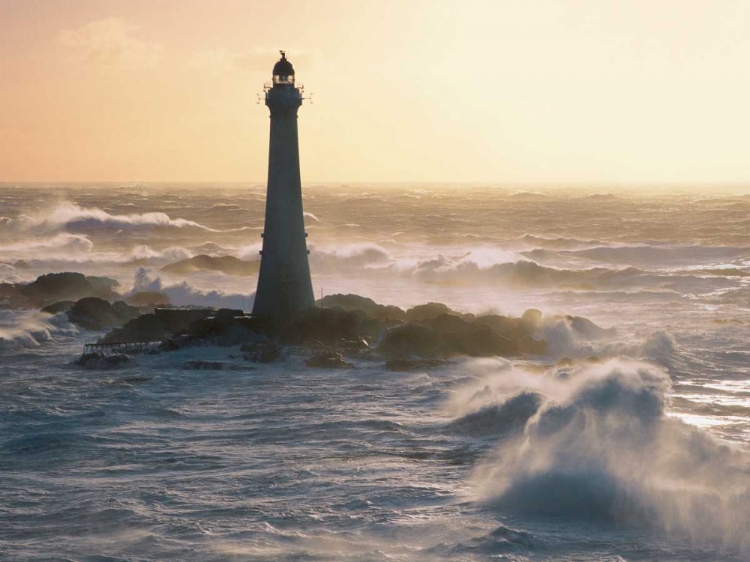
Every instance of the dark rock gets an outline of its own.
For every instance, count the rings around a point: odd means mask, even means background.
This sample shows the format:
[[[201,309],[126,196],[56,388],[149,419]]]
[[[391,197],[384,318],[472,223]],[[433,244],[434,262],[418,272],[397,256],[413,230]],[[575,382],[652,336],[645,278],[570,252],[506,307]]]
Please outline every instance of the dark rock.
[[[230,319],[235,318],[244,317],[245,315],[244,311],[240,310],[222,308],[217,311],[214,315],[215,318],[220,319]]]
[[[405,312],[398,307],[390,305],[382,305],[377,303],[372,299],[353,294],[333,294],[324,297],[317,301],[317,306],[324,308],[340,308],[346,311],[361,311],[374,319],[383,320],[405,320]]]
[[[123,301],[117,301],[112,303],[112,307],[120,317],[122,324],[141,315],[140,310],[137,308],[129,305]]]
[[[477,318],[474,324],[481,325],[486,325],[498,333],[506,336],[512,339],[520,337],[531,336],[535,330],[531,325],[523,323],[521,319],[508,317],[499,315],[485,315]]]
[[[79,273],[66,272],[62,273],[53,273],[40,276],[33,282],[20,288],[21,294],[39,306],[43,306],[65,300],[71,300],[75,301],[88,297],[97,297],[102,299],[113,300],[119,296],[112,289],[119,284],[117,281],[102,277],[87,277]]]
[[[386,360],[385,367],[388,371],[403,372],[419,370],[425,370],[440,367],[449,363],[443,360],[437,359],[421,358],[423,359],[399,358]]]
[[[346,362],[340,353],[330,351],[326,351],[315,354],[306,361],[306,366],[314,368],[347,369],[357,368],[354,364]]]
[[[184,307],[182,308],[155,308],[154,315],[157,321],[164,326],[167,331],[171,333],[175,333],[186,328],[192,323],[198,320],[206,318],[214,314],[214,309],[202,307]]]
[[[14,264],[13,262],[13,267],[14,267],[19,270],[25,270],[30,269],[30,267],[28,263],[24,260],[17,260]]]
[[[184,347],[184,342],[181,342],[179,338],[173,337],[169,337],[162,342],[159,348],[162,351],[176,351]]]
[[[96,290],[102,292],[103,294],[107,294],[118,295],[114,292],[115,287],[121,286],[119,282],[113,279],[101,276],[87,276],[86,278]]]
[[[370,317],[362,311],[347,311],[340,308],[315,308],[304,312],[283,327],[281,331],[282,342],[298,345],[316,341],[322,342],[328,345],[333,345],[341,340],[354,341],[364,338],[370,338],[375,339],[388,324]]]
[[[192,323],[208,317],[214,313],[213,309],[199,308],[156,308],[153,314],[144,314],[127,322],[122,328],[116,329],[106,335],[101,341],[103,343],[133,341],[153,341],[164,340],[171,336],[188,329]]]
[[[41,309],[41,312],[52,314],[56,314],[69,311],[76,303],[72,301],[61,301],[45,307]]]
[[[383,353],[395,355],[415,355],[425,357],[429,357],[439,355],[441,348],[441,337],[440,333],[424,326],[413,324],[404,324],[386,330],[383,335],[378,348]]]
[[[442,333],[446,333],[464,331],[472,329],[473,324],[459,317],[452,314],[441,314],[436,317],[431,319],[426,319],[420,322],[419,323]]]
[[[105,355],[98,353],[89,353],[81,356],[77,363],[86,370],[106,370],[123,368],[132,366],[136,364],[135,360],[131,356],[124,354]]]
[[[418,305],[406,311],[405,316],[405,321],[413,323],[422,323],[425,321],[433,320],[442,315],[452,315],[467,320],[473,320],[475,315],[461,313],[454,311],[442,303],[431,302],[423,305]]]
[[[425,358],[448,357],[457,355],[480,356],[517,356],[546,353],[546,342],[532,338],[542,325],[541,312],[532,309],[527,311],[521,319],[495,315],[476,316],[455,312],[443,304],[433,303],[414,307],[402,315],[413,320],[409,324],[388,316],[399,316],[401,311],[395,307],[383,307],[371,300],[353,295],[332,295],[320,301],[325,304],[341,304],[351,310],[336,306],[312,308],[282,323],[272,324],[269,320],[245,315],[242,310],[222,309],[218,311],[200,309],[156,308],[153,314],[145,314],[114,330],[103,339],[101,343],[159,340],[166,340],[160,350],[171,350],[194,344],[209,344],[225,346],[241,345],[244,358],[249,361],[270,362],[282,355],[278,345],[298,345],[327,354],[343,353],[363,359],[380,359],[384,355],[392,359],[414,356]],[[562,317],[576,329],[592,335],[601,329],[587,320],[577,317]],[[393,369],[429,367],[438,363],[394,363]],[[112,308],[118,312],[125,305],[116,303]],[[361,308],[367,309],[380,317],[373,318]],[[380,341],[376,349],[369,348],[372,341]]]
[[[508,357],[522,355],[517,342],[499,334],[487,326],[478,326],[468,331],[447,333],[442,335],[442,350],[444,354],[464,355],[481,357],[498,356]]]
[[[515,342],[520,352],[524,354],[539,355],[546,353],[547,349],[547,344],[542,340],[535,340],[532,336],[537,330],[541,326],[542,320],[540,312],[531,308],[525,312],[522,318],[513,318],[496,315],[488,315],[477,318],[475,324],[488,326],[497,333]]]
[[[131,307],[125,303],[120,301],[113,305],[106,301],[95,297],[88,297],[78,300],[67,312],[68,317],[71,322],[88,330],[98,330],[109,327],[117,327],[136,317],[140,314],[137,308]]]
[[[267,333],[268,322],[264,319],[247,316],[240,312],[243,316],[234,316],[235,311],[197,320],[191,323],[182,333],[196,341],[206,342],[222,346],[230,346],[244,343],[258,335]]]

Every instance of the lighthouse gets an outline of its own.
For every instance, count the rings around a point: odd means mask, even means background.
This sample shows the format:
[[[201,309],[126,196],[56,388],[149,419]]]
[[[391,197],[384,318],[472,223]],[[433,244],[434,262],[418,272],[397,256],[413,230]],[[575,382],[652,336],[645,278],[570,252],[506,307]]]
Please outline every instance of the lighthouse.
[[[252,315],[260,317],[266,317],[275,322],[282,322],[305,310],[315,307],[314,296],[310,274],[302,203],[297,118],[297,112],[303,101],[303,88],[296,85],[294,68],[281,50],[281,58],[273,68],[272,82],[265,84],[265,103],[270,111],[270,133],[268,174],[264,232],[261,234],[262,240],[261,261],[257,288]]]

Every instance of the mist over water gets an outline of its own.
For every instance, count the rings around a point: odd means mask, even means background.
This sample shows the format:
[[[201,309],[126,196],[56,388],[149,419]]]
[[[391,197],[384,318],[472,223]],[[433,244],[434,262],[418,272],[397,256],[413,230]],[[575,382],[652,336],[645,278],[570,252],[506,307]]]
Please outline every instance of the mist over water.
[[[567,190],[536,192],[477,186],[307,186],[303,192],[315,294],[355,293],[404,308],[434,300],[466,312],[518,315],[533,307],[545,314],[536,335],[549,343],[547,356],[518,360],[462,360],[428,371],[393,373],[370,361],[348,371],[310,370],[297,355],[267,366],[236,362],[236,370],[196,371],[180,368],[194,358],[230,360],[227,349],[191,348],[168,354],[139,357],[137,366],[119,371],[83,371],[71,366],[84,342],[101,335],[75,328],[64,315],[0,310],[0,558],[24,560],[50,559],[297,560],[544,560],[746,560],[750,554],[746,529],[750,514],[750,286],[750,197]],[[199,254],[257,260],[263,223],[265,186],[214,185],[134,186],[5,186],[0,186],[0,282],[27,282],[46,272],[72,271],[115,278],[123,295],[144,289],[165,292],[173,303],[251,309],[257,278],[211,271],[169,272],[162,267]],[[587,317],[603,329],[594,328],[573,317]]]

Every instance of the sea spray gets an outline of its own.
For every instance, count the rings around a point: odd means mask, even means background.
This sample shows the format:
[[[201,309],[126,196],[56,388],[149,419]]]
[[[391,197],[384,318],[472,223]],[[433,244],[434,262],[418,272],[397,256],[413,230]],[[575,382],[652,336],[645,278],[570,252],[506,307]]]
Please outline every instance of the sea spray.
[[[129,294],[146,291],[163,293],[167,295],[172,304],[178,306],[202,306],[218,308],[230,308],[248,311],[253,309],[254,294],[227,293],[217,290],[204,291],[196,288],[185,281],[170,285],[165,284],[159,276],[153,277],[147,268],[142,267],[137,269],[132,290]]]
[[[52,340],[57,336],[72,336],[78,334],[79,330],[76,326],[70,323],[64,313],[52,315],[42,312],[20,311],[0,311],[0,348],[25,348],[38,347],[43,343]]]
[[[472,478],[476,497],[504,511],[579,519],[594,519],[639,526],[644,524],[687,536],[696,543],[711,543],[748,551],[750,544],[745,525],[750,518],[750,456],[718,441],[700,430],[665,415],[671,384],[668,374],[650,363],[614,359],[603,364],[573,366],[539,375],[506,368],[500,373],[489,376],[481,393],[463,394],[464,406],[473,403],[480,408],[463,416],[453,424],[463,424],[492,408],[499,412],[527,396],[538,396],[539,409],[529,417],[529,398],[518,415],[526,419],[523,430],[510,439],[504,439],[477,467]],[[463,404],[453,404],[452,408],[457,411]],[[507,415],[499,421],[508,423]]]

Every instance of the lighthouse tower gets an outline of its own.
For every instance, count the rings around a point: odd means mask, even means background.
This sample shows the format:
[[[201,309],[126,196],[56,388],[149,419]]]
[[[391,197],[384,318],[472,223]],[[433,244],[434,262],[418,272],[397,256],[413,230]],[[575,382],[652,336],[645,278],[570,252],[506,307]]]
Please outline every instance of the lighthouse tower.
[[[281,59],[274,65],[272,82],[265,86],[265,103],[270,111],[270,135],[267,191],[265,217],[259,277],[253,311],[254,316],[267,317],[276,322],[288,319],[300,312],[314,307],[315,303],[309,267],[302,203],[298,139],[297,112],[302,102],[302,88],[295,85],[295,73],[292,65],[281,50]]]

